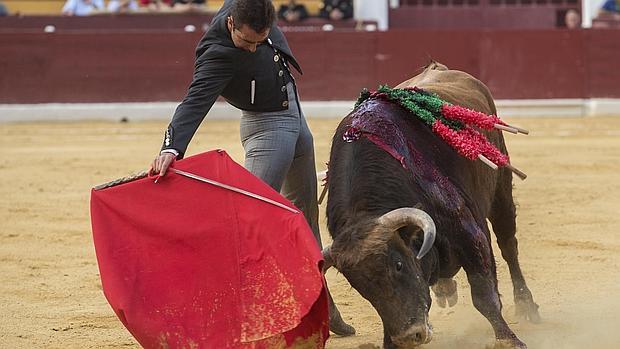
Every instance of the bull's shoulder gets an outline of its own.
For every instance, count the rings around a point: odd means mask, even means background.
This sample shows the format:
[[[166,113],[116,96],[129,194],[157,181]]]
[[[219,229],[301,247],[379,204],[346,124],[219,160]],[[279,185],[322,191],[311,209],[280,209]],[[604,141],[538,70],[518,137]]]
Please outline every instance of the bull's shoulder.
[[[496,111],[492,96],[487,86],[479,80],[471,75],[465,72],[457,70],[447,70],[425,69],[422,73],[404,82],[397,86],[399,88],[406,88],[417,87],[436,94],[443,99],[453,104],[459,105],[482,112],[489,114],[496,114]]]

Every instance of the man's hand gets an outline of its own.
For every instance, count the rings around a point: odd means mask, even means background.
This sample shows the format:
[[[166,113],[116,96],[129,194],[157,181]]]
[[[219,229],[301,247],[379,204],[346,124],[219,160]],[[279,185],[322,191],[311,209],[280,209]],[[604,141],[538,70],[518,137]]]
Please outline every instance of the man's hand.
[[[149,174],[153,175],[158,174],[163,177],[171,163],[175,160],[176,156],[172,153],[164,152],[157,156],[153,161],[149,170]]]

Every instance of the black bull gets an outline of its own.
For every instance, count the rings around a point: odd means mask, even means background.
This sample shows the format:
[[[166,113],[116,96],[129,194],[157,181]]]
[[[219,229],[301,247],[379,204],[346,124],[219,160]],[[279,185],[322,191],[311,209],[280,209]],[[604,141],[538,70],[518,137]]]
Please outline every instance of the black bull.
[[[518,314],[535,322],[539,321],[538,311],[519,267],[515,219],[515,207],[512,195],[512,173],[506,167],[495,171],[479,161],[471,161],[459,155],[427,126],[396,104],[380,100],[369,100],[342,120],[333,138],[329,165],[327,215],[328,227],[334,243],[323,251],[327,262],[337,268],[357,291],[373,305],[384,323],[384,348],[410,348],[430,341],[432,332],[427,318],[431,303],[429,287],[433,289],[440,306],[454,305],[457,299],[455,282],[451,278],[463,267],[467,275],[474,306],[486,317],[493,327],[499,345],[517,348],[526,348],[508,326],[502,316],[495,265],[487,219],[491,222],[501,252],[509,267],[514,289],[514,297]],[[486,86],[466,73],[450,70],[434,62],[420,74],[398,87],[416,86],[437,94],[446,101],[488,114],[496,114],[494,103]],[[403,161],[363,136],[352,142],[343,141],[343,135],[350,127],[355,118],[381,124],[374,129],[386,131],[383,135],[375,135],[398,149]],[[484,133],[490,141],[507,154],[502,134],[498,131]]]

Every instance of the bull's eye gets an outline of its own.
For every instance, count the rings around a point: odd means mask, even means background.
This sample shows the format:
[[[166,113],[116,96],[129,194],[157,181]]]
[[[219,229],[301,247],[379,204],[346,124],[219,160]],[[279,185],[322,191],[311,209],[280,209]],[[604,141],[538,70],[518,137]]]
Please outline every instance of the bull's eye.
[[[397,271],[401,271],[403,266],[403,263],[400,261],[399,260],[396,264],[396,269]]]

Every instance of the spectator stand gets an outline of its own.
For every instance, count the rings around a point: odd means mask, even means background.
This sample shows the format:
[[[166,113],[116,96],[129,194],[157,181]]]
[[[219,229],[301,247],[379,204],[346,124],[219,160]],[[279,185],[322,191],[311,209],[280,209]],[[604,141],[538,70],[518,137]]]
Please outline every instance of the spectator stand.
[[[21,16],[39,16],[44,15],[53,16],[62,14],[62,9],[66,2],[66,0],[3,0],[10,12],[10,13]],[[213,13],[217,11],[221,5],[221,3],[218,5],[218,1],[207,1],[207,5],[204,12],[209,13]],[[159,13],[149,10],[146,6],[142,6],[136,11],[131,13],[150,14]],[[92,14],[92,16],[97,15],[107,15],[107,7],[111,0],[104,0],[105,8]],[[180,11],[164,10],[160,12],[171,13],[176,13]],[[212,2],[217,3],[212,5],[208,5]],[[218,7],[214,7],[216,4]]]
[[[3,0],[3,2],[6,6],[11,14],[26,15],[57,15],[61,14],[62,8],[67,0]],[[298,3],[305,5],[311,16],[317,16],[320,8],[321,0],[298,0]],[[223,4],[224,0],[207,0],[206,3],[207,12],[216,12]],[[274,0],[273,2],[275,7],[278,8],[281,4],[285,3],[285,0]],[[106,0],[106,6],[109,0]]]
[[[11,16],[0,18],[0,32],[60,32],[130,32],[153,31],[163,32],[168,31],[184,31],[189,32],[205,30],[213,16],[209,14],[164,14],[150,15],[134,13],[130,14],[115,14],[67,17],[58,15],[54,16],[44,15],[20,16]]]
[[[564,26],[564,18],[567,11],[571,9],[581,12],[582,0],[400,0],[400,6],[390,9],[389,18],[390,28],[459,29],[544,29]]]
[[[0,21],[0,32],[23,31],[38,32],[42,31],[51,32],[59,31],[66,32],[89,31],[105,32],[142,31],[206,31],[213,15],[223,5],[223,0],[207,0],[206,12],[200,13],[179,13],[167,10],[159,12],[150,11],[142,6],[139,11],[122,14],[110,13],[105,11],[97,12],[88,16],[62,16],[61,11],[66,0],[4,0],[13,16],[3,17]],[[358,30],[375,31],[378,24],[374,21],[356,21],[352,19],[337,21],[332,21],[318,17],[322,0],[298,0],[297,2],[305,5],[311,17],[299,22],[290,23],[280,20],[279,25],[283,31],[294,32],[333,31],[347,31]],[[286,0],[274,0],[274,5],[277,9]]]
[[[279,21],[278,25],[283,32],[298,32],[335,31],[373,31],[377,30],[377,21],[358,21],[351,19],[337,21],[333,21],[321,18],[311,17],[307,19],[299,22],[291,22]]]
[[[620,28],[620,3],[616,1],[605,0],[601,0],[597,5],[595,11],[596,15],[592,20],[592,28]]]
[[[612,17],[597,17],[592,20],[592,28],[598,28],[596,29],[605,28],[611,28],[616,29],[620,28],[620,20]]]
[[[23,15],[60,15],[63,7],[66,1],[64,0],[3,0],[3,2],[6,6],[10,14]]]
[[[207,0],[207,10],[202,13],[180,13],[168,11],[154,12],[142,7],[140,11],[122,14],[110,13],[103,11],[87,16],[61,16],[61,10],[66,0],[3,0],[9,4],[11,13],[20,15],[4,17],[0,19],[0,32],[43,32],[76,32],[83,31],[98,32],[181,31],[206,31],[213,16],[223,3],[223,0]],[[377,29],[377,21],[357,21],[353,19],[334,21],[318,17],[322,0],[298,0],[297,2],[306,6],[311,17],[299,22],[292,22],[279,21],[279,25],[284,32],[348,31],[358,30],[373,31]],[[286,0],[274,0],[274,5],[278,8]]]

